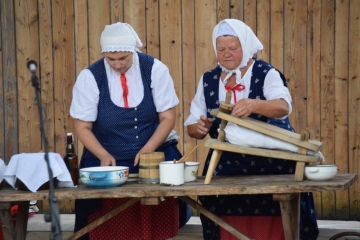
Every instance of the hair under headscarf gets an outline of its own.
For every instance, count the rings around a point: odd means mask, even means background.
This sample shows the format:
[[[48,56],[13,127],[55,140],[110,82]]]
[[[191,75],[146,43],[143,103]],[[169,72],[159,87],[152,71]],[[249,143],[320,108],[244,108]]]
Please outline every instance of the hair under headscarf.
[[[230,35],[238,37],[241,44],[243,55],[242,61],[239,66],[235,69],[227,69],[220,65],[224,71],[229,73],[226,79],[230,77],[232,73],[236,73],[237,77],[241,78],[241,74],[239,69],[245,67],[249,61],[258,51],[263,49],[263,45],[253,32],[251,28],[241,21],[237,19],[225,19],[221,21],[214,27],[212,35],[213,47],[217,56],[216,43],[216,39],[221,36]]]
[[[102,48],[101,52],[116,52],[120,51],[131,52],[140,51],[136,48],[142,47],[142,43],[134,29],[127,23],[118,22],[110,25],[106,25],[101,35],[100,42]]]

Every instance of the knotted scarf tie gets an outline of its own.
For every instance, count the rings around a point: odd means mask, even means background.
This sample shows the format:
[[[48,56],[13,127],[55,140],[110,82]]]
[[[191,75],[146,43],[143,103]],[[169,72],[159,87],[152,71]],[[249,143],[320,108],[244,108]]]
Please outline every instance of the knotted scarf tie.
[[[225,89],[228,91],[232,91],[233,93],[234,99],[234,103],[236,103],[237,102],[236,95],[235,91],[241,91],[245,89],[245,86],[241,84],[238,84],[232,87],[227,85],[225,85]]]
[[[125,74],[121,74],[120,79],[121,77],[121,83],[123,91],[123,99],[125,108],[129,108],[127,96],[128,96],[128,89],[127,82]]]

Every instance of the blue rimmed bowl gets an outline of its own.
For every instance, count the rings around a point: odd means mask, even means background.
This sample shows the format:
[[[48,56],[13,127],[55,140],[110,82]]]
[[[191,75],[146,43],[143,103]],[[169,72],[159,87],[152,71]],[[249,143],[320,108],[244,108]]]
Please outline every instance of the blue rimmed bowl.
[[[81,181],[88,187],[97,188],[108,188],[120,186],[126,182],[129,176],[129,167],[119,166],[100,166],[98,167],[91,167],[79,169],[79,173]]]

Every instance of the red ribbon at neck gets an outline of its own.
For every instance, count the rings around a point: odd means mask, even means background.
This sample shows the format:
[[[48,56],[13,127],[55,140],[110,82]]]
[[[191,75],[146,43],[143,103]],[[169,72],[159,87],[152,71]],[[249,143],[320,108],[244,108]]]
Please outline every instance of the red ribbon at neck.
[[[125,108],[129,108],[127,96],[128,96],[128,89],[127,82],[125,74],[121,74],[120,79],[121,77],[121,81],[123,92],[123,99]]]
[[[232,87],[231,86],[225,85],[225,89],[228,91],[232,91],[233,93],[234,99],[234,103],[238,102],[237,101],[236,99],[236,95],[235,91],[241,91],[245,89],[245,86],[241,84],[238,84]]]

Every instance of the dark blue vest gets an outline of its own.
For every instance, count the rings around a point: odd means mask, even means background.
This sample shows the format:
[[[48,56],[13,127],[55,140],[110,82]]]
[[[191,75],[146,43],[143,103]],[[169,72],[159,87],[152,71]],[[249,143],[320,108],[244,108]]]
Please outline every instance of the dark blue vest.
[[[118,160],[134,159],[139,150],[143,147],[153,134],[158,126],[159,122],[158,114],[153,99],[151,89],[151,70],[155,59],[146,54],[138,53],[140,66],[144,89],[144,97],[138,106],[129,108],[118,107],[111,101],[108,85],[108,81],[103,58],[99,60],[88,68],[94,76],[100,92],[98,107],[98,115],[96,120],[93,124],[92,130],[95,136],[105,149]],[[82,159],[92,158],[96,158],[91,152],[84,148]]]

